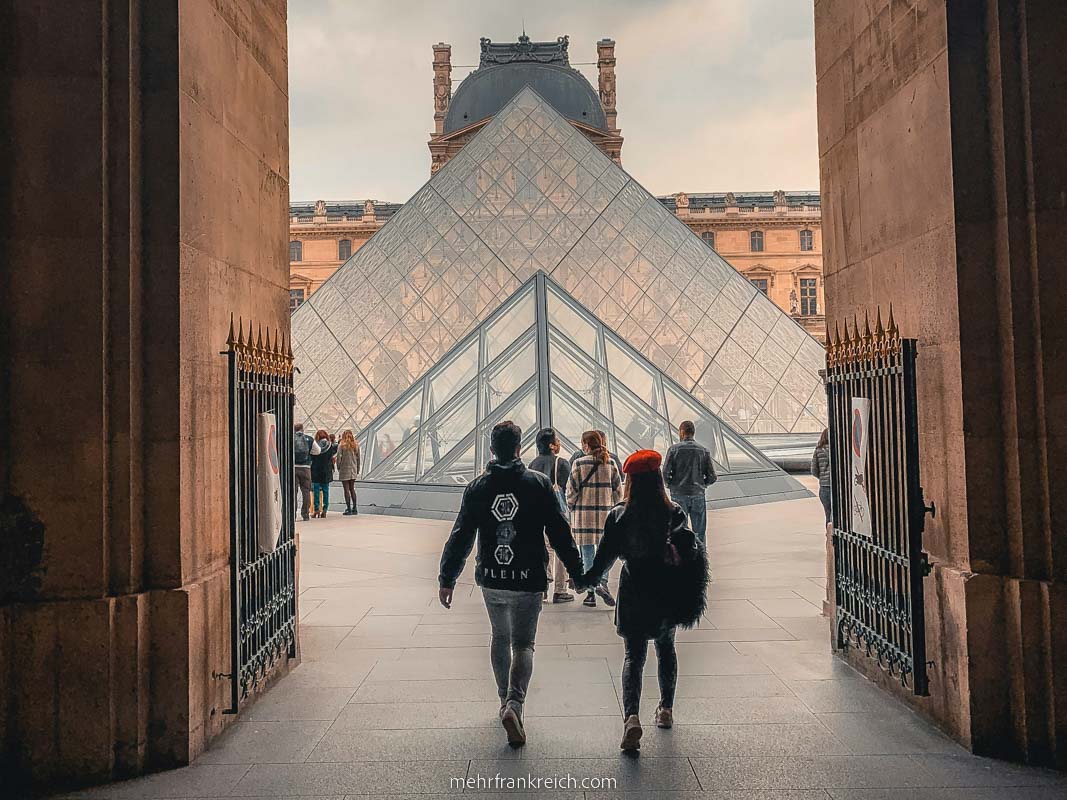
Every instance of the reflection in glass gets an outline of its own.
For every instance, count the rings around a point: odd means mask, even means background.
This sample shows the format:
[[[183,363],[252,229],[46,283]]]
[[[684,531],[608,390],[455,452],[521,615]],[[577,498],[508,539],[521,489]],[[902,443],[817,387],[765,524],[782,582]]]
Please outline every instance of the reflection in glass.
[[[519,300],[508,308],[502,316],[487,327],[485,333],[485,343],[487,360],[492,361],[523,333],[533,325],[535,321],[534,293],[531,286]]]
[[[669,420],[673,434],[684,420],[694,422],[695,432],[695,439],[711,451],[713,460],[718,464],[725,465],[722,460],[721,433],[721,426],[716,418],[689,398],[682,395],[672,385],[665,385],[665,391]]]
[[[607,414],[608,408],[606,373],[599,367],[573,347],[554,330],[550,330],[549,362],[552,374],[568,385],[582,400],[603,414]]]
[[[432,415],[449,401],[459,389],[471,381],[476,373],[478,364],[478,342],[474,338],[430,377],[427,414]]]
[[[490,412],[506,402],[511,395],[525,382],[533,377],[536,368],[535,361],[536,354],[535,337],[531,334],[523,345],[508,356],[503,358],[488,371],[484,385],[485,413]]]
[[[476,422],[476,395],[472,390],[452,408],[427,421],[422,427],[422,471],[428,471],[441,462],[464,437],[474,430]]]
[[[664,452],[670,441],[667,421],[635,398],[616,381],[612,381],[612,411],[616,428],[623,433],[640,448],[649,448]]]
[[[365,455],[370,459],[370,469],[383,462],[412,437],[417,435],[421,412],[422,391],[419,385],[410,395],[391,415],[376,426],[372,436],[371,447]]]
[[[607,344],[609,372],[648,406],[658,412],[663,413],[663,404],[661,392],[652,370],[642,362],[638,360],[625,348],[616,343],[613,337],[608,337]]]
[[[599,361],[598,354],[598,339],[596,327],[581,315],[566,301],[561,298],[553,288],[548,293],[548,316],[550,324],[557,328],[566,338],[583,349],[589,356]]]

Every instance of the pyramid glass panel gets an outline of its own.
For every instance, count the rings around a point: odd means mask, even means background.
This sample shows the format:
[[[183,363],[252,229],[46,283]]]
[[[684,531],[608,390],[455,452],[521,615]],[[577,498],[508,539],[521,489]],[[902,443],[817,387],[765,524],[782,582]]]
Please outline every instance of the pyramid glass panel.
[[[328,280],[293,316],[293,342],[300,373],[296,395],[310,427],[339,421],[359,427],[367,442],[368,479],[454,483],[469,479],[487,459],[486,427],[510,412],[534,426],[553,422],[570,446],[587,427],[602,427],[618,450],[641,445],[666,446],[681,416],[695,419],[726,472],[775,470],[743,436],[761,429],[800,433],[824,426],[825,401],[818,372],[823,348],[716,254],[708,250],[690,230],[533,91],[526,87]],[[470,393],[476,398],[474,416],[444,417]],[[729,447],[721,431],[734,429]]]

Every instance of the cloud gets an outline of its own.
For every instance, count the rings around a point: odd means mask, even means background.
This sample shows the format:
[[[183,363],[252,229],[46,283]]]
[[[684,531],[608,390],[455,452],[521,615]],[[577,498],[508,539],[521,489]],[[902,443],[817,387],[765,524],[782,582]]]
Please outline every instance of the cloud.
[[[531,38],[545,40],[569,34],[571,59],[595,86],[596,66],[576,63],[596,61],[595,41],[606,36],[616,39],[619,123],[624,135],[623,164],[654,193],[818,188],[812,5],[804,0],[548,0],[534,4],[503,0],[397,0],[382,5],[344,0],[289,0],[291,196],[295,199],[406,200],[429,176],[428,139],[433,126],[431,45],[441,40],[453,45],[453,89],[477,61],[479,36],[512,41],[524,25]]]

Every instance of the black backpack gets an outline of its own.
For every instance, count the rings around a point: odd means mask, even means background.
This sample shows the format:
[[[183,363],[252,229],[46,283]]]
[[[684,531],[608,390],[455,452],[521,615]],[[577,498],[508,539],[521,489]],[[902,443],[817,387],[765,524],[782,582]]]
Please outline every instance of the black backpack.
[[[306,465],[310,463],[310,437],[300,431],[294,435],[294,461],[296,465]]]
[[[682,526],[668,532],[663,559],[663,576],[661,600],[667,623],[687,629],[694,627],[706,610],[708,585],[710,577],[709,563],[705,546],[690,528]]]

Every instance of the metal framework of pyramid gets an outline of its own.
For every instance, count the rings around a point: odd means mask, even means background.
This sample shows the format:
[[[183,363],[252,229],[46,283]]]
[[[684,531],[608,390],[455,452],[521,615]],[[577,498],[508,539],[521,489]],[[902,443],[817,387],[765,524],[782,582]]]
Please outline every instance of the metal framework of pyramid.
[[[351,428],[364,440],[371,480],[444,485],[460,483],[485,459],[484,427],[509,416],[533,434],[533,426],[553,424],[571,444],[588,427],[604,428],[620,454],[637,445],[666,448],[675,422],[672,402],[707,431],[725,473],[777,473],[738,433],[811,433],[825,428],[825,398],[818,372],[824,360],[822,347],[529,88],[525,88],[294,314],[292,333],[298,373],[296,419],[333,431]],[[567,325],[586,330],[587,348]]]

